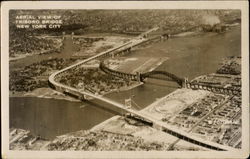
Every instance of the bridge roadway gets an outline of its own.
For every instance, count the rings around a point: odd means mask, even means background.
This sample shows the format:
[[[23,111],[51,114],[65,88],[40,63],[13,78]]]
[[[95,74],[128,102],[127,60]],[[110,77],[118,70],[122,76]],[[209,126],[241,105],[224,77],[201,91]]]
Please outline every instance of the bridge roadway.
[[[241,96],[241,87],[225,88],[217,86],[212,86],[208,84],[205,84],[193,82],[187,82],[186,84],[186,88],[190,89],[194,89],[205,90],[210,91],[216,93],[223,94],[232,95]]]
[[[223,151],[224,150],[228,150],[232,151],[236,149],[227,146],[221,145],[213,142],[207,141],[197,137],[193,136],[190,134],[179,129],[173,128],[175,127],[170,126],[163,122],[155,119],[152,117],[147,115],[142,112],[133,110],[125,107],[126,106],[122,104],[114,101],[105,97],[86,92],[87,91],[81,91],[72,87],[61,84],[54,81],[51,81],[54,83],[55,89],[61,92],[66,92],[79,97],[79,99],[83,99],[85,95],[94,98],[112,105],[116,110],[117,113],[123,115],[127,114],[131,114],[134,116],[141,118],[141,119],[146,121],[152,123],[154,128],[161,130],[179,138],[188,142],[210,149],[215,150],[219,150]],[[111,108],[110,108],[110,109],[114,110]]]
[[[68,70],[73,68],[78,67],[83,64],[89,62],[89,61],[104,57],[112,55],[111,53],[114,53],[115,51],[119,51],[118,53],[132,48],[133,47],[137,46],[149,40],[145,38],[140,37],[142,36],[140,34],[139,36],[133,39],[126,43],[116,47],[100,53],[89,58],[72,65],[65,68],[54,73],[49,77],[49,81],[52,85],[58,83],[54,81],[55,77],[60,74]],[[157,29],[159,28],[154,28],[148,31],[147,30],[147,34]],[[145,34],[144,32],[143,34]]]
[[[153,127],[159,130],[161,130],[179,138],[186,141],[209,149],[216,150],[221,150],[221,151],[225,150],[229,150],[231,151],[236,149],[226,146],[222,145],[212,142],[204,140],[200,138],[195,137],[188,133],[170,126],[163,122],[155,119],[152,117],[147,115],[142,112],[133,110],[125,107],[123,104],[116,102],[112,100],[99,95],[92,94],[85,91],[81,91],[77,89],[58,83],[56,83],[55,86],[57,91],[65,92],[69,93],[75,96],[77,96],[81,99],[85,97],[83,96],[88,96],[94,98],[112,105],[112,107],[116,109],[115,111],[119,114],[124,115],[128,113],[133,115],[153,124]],[[111,109],[114,111],[114,109],[110,108]]]
[[[173,81],[179,84],[179,85],[184,87],[185,83],[185,79],[178,77],[175,75],[171,73],[164,71],[154,71],[148,72],[141,74],[137,72],[137,74],[129,73],[122,72],[114,70],[111,69],[106,66],[105,65],[103,61],[100,64],[100,69],[104,72],[111,75],[112,76],[116,76],[116,77],[128,79],[133,80],[140,82],[142,82],[147,78],[161,79],[169,81]],[[163,75],[165,78],[160,77],[156,77],[152,75]]]
[[[157,26],[141,34],[140,36],[142,36],[146,35],[147,37],[147,33],[148,34],[159,29],[159,27]]]
[[[130,41],[122,45],[99,54],[72,65],[52,74],[49,78],[49,84],[56,90],[60,92],[67,93],[79,98],[80,99],[84,99],[86,95],[87,96],[94,98],[107,103],[111,104],[114,109],[116,109],[116,113],[117,112],[122,115],[127,114],[132,114],[132,115],[140,118],[144,121],[146,121],[152,123],[153,127],[154,127],[179,138],[188,142],[190,142],[194,144],[214,150],[220,150],[224,151],[228,150],[233,151],[237,149],[215,143],[198,138],[189,134],[188,133],[170,126],[163,122],[155,119],[141,112],[130,109],[125,107],[125,105],[116,102],[110,99],[84,91],[81,91],[75,88],[65,85],[62,84],[56,81],[55,80],[56,76],[68,70],[79,66],[89,61],[96,59],[112,52],[116,50],[120,49],[124,47],[126,49],[133,46],[143,42],[147,40],[148,39],[140,38],[142,40],[139,40],[139,38],[132,41]]]
[[[224,87],[215,86],[207,84],[198,83],[194,82],[189,82],[183,78],[178,77],[175,75],[171,73],[164,71],[154,71],[148,72],[141,74],[135,74],[122,72],[114,70],[111,69],[106,66],[105,66],[104,62],[101,62],[100,67],[101,70],[106,73],[112,75],[110,76],[115,76],[121,78],[133,80],[136,80],[140,82],[144,80],[146,78],[152,78],[164,80],[177,82],[180,86],[190,89],[195,89],[211,91],[212,92],[222,94],[233,95],[240,96],[241,94],[241,87],[223,88]],[[166,76],[167,78],[158,77],[152,76],[156,74],[156,75],[159,74]]]

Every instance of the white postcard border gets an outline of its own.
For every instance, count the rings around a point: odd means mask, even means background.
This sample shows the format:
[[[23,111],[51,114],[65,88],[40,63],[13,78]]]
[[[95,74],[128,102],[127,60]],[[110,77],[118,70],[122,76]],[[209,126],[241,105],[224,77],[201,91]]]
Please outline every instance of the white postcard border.
[[[235,2],[235,1],[178,1],[118,1],[89,1],[81,2],[77,1],[73,2],[65,1],[60,2],[58,1],[51,2],[39,1],[21,2],[15,1],[17,2],[3,2],[1,8],[1,47],[1,95],[2,123],[1,121],[2,129],[2,157],[5,158],[77,158],[174,158],[246,158],[249,154],[249,71],[249,37],[248,2],[244,1]],[[186,151],[165,151],[167,152],[159,151],[153,151],[149,152],[143,151],[109,151],[50,151],[17,151],[9,150],[9,87],[8,89],[9,83],[9,56],[8,52],[9,44],[9,16],[8,11],[11,9],[240,9],[242,16],[241,30],[242,66],[242,122],[243,126],[242,141],[242,149],[234,152],[224,151],[200,151],[196,152]]]

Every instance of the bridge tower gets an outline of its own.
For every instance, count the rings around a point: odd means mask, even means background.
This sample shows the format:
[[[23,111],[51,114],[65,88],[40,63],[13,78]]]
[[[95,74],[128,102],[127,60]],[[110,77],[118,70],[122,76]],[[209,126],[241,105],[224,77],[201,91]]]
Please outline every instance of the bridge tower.
[[[129,99],[125,99],[125,107],[129,109],[132,107],[132,102],[131,98],[127,98]]]
[[[65,38],[65,32],[62,32],[63,41]]]
[[[129,54],[132,50],[132,46],[127,49],[127,54]]]
[[[87,99],[86,95],[80,95],[79,98],[79,100],[84,101]],[[77,90],[83,92],[85,91],[85,87],[84,86],[81,90]]]
[[[182,83],[182,88],[187,88],[188,79],[189,78],[185,77],[183,82]]]
[[[84,101],[86,100],[86,96],[84,95],[80,96],[79,95],[79,100]]]
[[[141,73],[140,72],[136,72],[136,77],[138,82],[141,82]]]
[[[115,57],[114,53],[111,53],[111,58],[114,58]]]

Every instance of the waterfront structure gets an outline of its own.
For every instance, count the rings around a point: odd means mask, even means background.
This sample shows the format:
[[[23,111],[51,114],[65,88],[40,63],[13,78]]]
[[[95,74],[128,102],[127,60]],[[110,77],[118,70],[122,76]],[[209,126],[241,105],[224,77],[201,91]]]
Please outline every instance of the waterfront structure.
[[[171,127],[165,123],[161,121],[156,120],[149,116],[140,112],[131,109],[122,104],[116,102],[112,100],[93,93],[89,93],[83,90],[79,90],[75,88],[61,84],[55,80],[59,75],[64,73],[68,70],[79,67],[83,64],[92,60],[107,57],[112,57],[115,55],[122,54],[127,51],[132,49],[131,48],[148,41],[148,39],[142,38],[136,38],[122,45],[99,54],[91,57],[87,59],[54,73],[49,77],[49,83],[52,88],[56,90],[72,96],[82,100],[86,99],[86,97],[91,97],[102,101],[111,104],[112,107],[108,108],[122,115],[126,114],[130,114],[130,116],[133,116],[139,120],[144,121],[142,122],[147,123],[153,127],[163,131],[191,143],[214,150],[235,150],[233,148],[215,143],[198,138],[188,133],[178,129]],[[186,87],[187,83],[186,84],[187,80],[180,78],[173,74],[169,73],[165,71],[154,71],[143,74],[138,73],[136,74],[128,74],[120,72],[115,72],[106,67],[101,62],[100,67],[104,72],[130,79],[143,81],[143,79],[148,78],[160,78],[160,76],[156,77],[153,75],[162,75],[166,76],[168,80],[173,80],[183,87]]]

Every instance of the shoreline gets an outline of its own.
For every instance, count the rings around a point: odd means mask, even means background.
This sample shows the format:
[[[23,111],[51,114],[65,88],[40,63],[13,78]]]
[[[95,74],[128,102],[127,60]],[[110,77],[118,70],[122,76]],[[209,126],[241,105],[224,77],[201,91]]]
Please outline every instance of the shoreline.
[[[54,52],[56,49],[52,50],[46,50],[42,52],[44,53],[38,53],[26,54],[22,54],[15,57],[9,57],[9,62],[14,62],[21,59],[32,56],[47,54],[49,53],[47,52]],[[122,38],[127,37],[135,37],[130,35],[125,36],[123,36],[127,34],[109,33],[103,33],[102,37],[103,36],[113,36],[124,37]],[[189,34],[186,35],[185,33],[189,33],[189,31],[185,32],[179,33],[173,36],[176,37],[181,37],[190,36]],[[88,33],[90,34],[86,34],[85,36],[80,35],[81,36],[77,35],[76,37],[83,37],[87,36],[86,37],[96,36],[95,34],[97,33]],[[200,33],[198,32],[192,32],[192,33],[191,37],[193,34],[194,36]],[[57,47],[60,48],[64,45],[59,46],[61,47]],[[182,36],[177,36],[180,34]]]
[[[111,127],[110,122],[114,122],[114,121],[118,120],[119,116],[120,117],[122,116],[116,115],[115,116],[103,121],[103,122],[100,123],[96,125],[89,129],[87,130],[91,131],[95,131],[104,127],[108,127],[105,129],[109,129],[110,125]],[[155,101],[147,106],[141,110],[139,111],[148,111],[146,110],[151,108],[149,107],[152,107],[156,105],[161,102],[161,100],[165,99],[173,95],[180,90],[184,90],[183,89],[179,89],[177,88],[176,90],[166,95],[158,100]],[[116,129],[114,128],[119,128],[118,127],[114,127],[112,128],[110,128],[111,132],[110,130],[111,134],[113,129],[114,130]],[[176,143],[177,148],[179,146],[177,145],[183,141],[181,140],[177,142]],[[128,89],[131,89],[135,87],[139,86],[140,85],[136,85],[131,88]],[[47,97],[41,96],[38,98],[45,98]],[[198,102],[194,99],[191,99],[195,101],[193,102]],[[166,110],[160,110],[161,108],[159,110],[164,112]],[[201,76],[197,76],[196,78],[195,76],[195,79],[199,77]],[[67,134],[63,134],[65,135],[69,134],[68,132]],[[210,74],[206,74],[206,76],[208,75]],[[71,132],[69,133],[73,133],[75,132]],[[121,130],[116,130],[118,131],[119,131]],[[203,76],[205,75],[200,75]],[[147,112],[150,113],[152,112]],[[58,135],[61,136],[63,135]],[[111,93],[110,91],[109,93]],[[178,104],[177,106],[179,106]],[[178,97],[177,98],[178,100]]]
[[[100,36],[99,34],[101,34],[101,36],[116,36],[125,38],[130,37],[134,37],[134,35],[123,33],[109,33],[104,32],[98,33],[91,33],[91,32],[84,35],[76,35],[76,37],[86,37],[86,38],[94,36],[96,37],[97,35]],[[48,54],[48,52],[53,52],[62,47],[64,45],[61,45],[55,49],[49,50],[44,50],[43,53],[24,54],[22,54],[16,57],[9,57],[9,61],[12,62],[16,61],[17,60],[31,56],[39,55]],[[209,32],[199,31],[185,31],[175,34],[171,35],[176,38],[181,37],[195,36],[207,33]],[[228,30],[226,30],[226,32],[231,29],[232,28],[238,27],[241,24],[236,22],[237,23],[228,24],[224,25],[228,27]]]
[[[242,76],[232,77],[220,75],[210,76],[222,57],[239,54],[242,42],[240,41],[242,20],[240,12],[228,10],[218,11],[174,11],[160,12],[153,10],[145,14],[119,11],[119,15],[114,11],[106,13],[100,12],[91,12],[69,11],[70,17],[65,17],[65,27],[54,32],[39,30],[31,33],[35,38],[18,37],[14,30],[11,42],[11,56],[7,60],[9,67],[13,66],[13,72],[9,75],[9,121],[9,149],[14,150],[75,151],[134,151],[171,151],[189,151],[220,150],[220,146],[213,148],[213,142],[223,145],[229,145],[232,139],[240,143],[233,143],[241,146],[242,136],[242,109],[241,97]],[[113,65],[116,72],[100,70],[98,63],[108,59],[112,59],[107,68]],[[122,66],[115,57],[133,58]],[[239,93],[234,97],[236,93],[227,91],[237,87]],[[48,38],[56,41],[41,41],[33,39]],[[59,35],[61,42],[49,35]],[[213,91],[220,88],[212,86],[223,86],[222,91]],[[221,71],[232,73],[227,68]],[[218,22],[206,23],[212,19]],[[85,24],[85,19],[89,19],[89,23]],[[100,22],[109,23],[100,26]],[[88,71],[88,65],[94,70]],[[240,28],[230,34],[235,28]],[[135,18],[129,18],[135,14]],[[192,79],[187,81],[185,77]],[[67,11],[62,14],[67,15]]]
[[[176,114],[179,114],[189,107],[201,102],[205,99],[205,100],[209,100],[209,96],[214,96],[212,95],[218,96],[218,94],[205,90],[196,90],[181,88],[174,91],[155,101],[139,111],[144,114],[152,117],[160,121],[165,122],[170,127],[176,129],[182,129],[182,131],[186,132],[193,136],[203,139],[203,136],[198,136],[196,127],[199,123],[209,119],[211,115],[211,112],[215,112],[218,108],[218,107],[200,119],[200,121],[191,128],[187,127],[181,127],[175,124],[173,124],[174,120],[173,120],[176,116]],[[120,118],[123,116],[117,115],[110,118],[98,124],[91,129],[89,129],[93,131],[100,130],[110,130],[111,133],[117,131],[122,132],[123,130],[118,130],[119,126],[116,127],[112,124],[121,121],[127,121]],[[171,144],[177,148],[183,144],[183,143],[190,144],[183,140],[177,139]],[[212,139],[214,138],[207,138],[205,139],[212,143],[220,144],[224,146],[228,146],[234,148],[235,148],[236,143],[233,147],[225,143],[220,143]],[[221,103],[219,101],[219,107],[223,107],[226,102],[230,102],[226,95],[219,94],[219,96],[225,96],[225,100]],[[204,76],[204,75],[195,77],[198,78]],[[169,115],[172,118],[167,119]],[[127,129],[125,125],[124,129],[124,131]],[[211,134],[216,137],[217,134]],[[211,74],[206,74],[207,77]],[[163,121],[164,118],[167,121]],[[147,133],[143,135],[148,135]],[[131,124],[135,126],[137,125]],[[134,135],[134,133],[131,134]]]
[[[56,92],[54,92],[54,90],[50,88],[38,88],[33,91],[36,91],[40,89],[47,89],[48,91],[43,94],[39,94],[41,95],[35,94],[32,90],[32,92],[19,93],[19,91],[17,94],[13,95],[14,94],[10,95],[9,94],[9,98],[26,98],[31,97],[44,99],[48,99],[63,100],[73,102],[81,102],[81,101],[75,98],[70,97],[60,93]],[[50,93],[49,91],[53,92],[51,93],[57,93],[53,95],[47,94]]]
[[[60,99],[70,101],[81,101],[79,100],[74,98],[68,97],[63,94],[60,94],[59,97],[47,96],[46,95],[48,94],[32,95],[32,94],[34,90],[30,92],[16,92],[9,95],[9,97],[36,97],[40,98],[55,99]],[[141,84],[137,84],[124,88],[119,89],[121,90],[114,90],[103,94],[102,96],[104,96],[115,92],[126,91],[134,88],[139,86],[143,84],[144,83],[139,83]],[[208,32],[202,32],[196,31],[192,32],[186,31],[188,32],[182,32],[175,35],[182,35],[179,37],[192,36],[196,36],[198,34],[202,33],[206,34]],[[148,71],[151,71],[159,67],[164,61],[160,61],[162,62],[159,62],[153,67]],[[238,23],[227,26],[230,28],[226,31],[228,31],[232,28],[238,27],[239,25],[239,23]],[[40,55],[38,54],[33,54],[36,55]],[[40,89],[42,88],[38,88],[36,89]],[[48,88],[52,90],[54,89]],[[34,55],[32,54],[33,55],[28,55],[30,56]],[[91,32],[90,35],[92,35]],[[117,33],[116,36],[118,36]],[[17,60],[12,61],[13,62]],[[30,95],[25,95],[28,94]],[[66,97],[67,99],[64,98]]]
[[[9,97],[35,97],[49,99],[59,99],[76,102],[77,101],[81,102],[80,101],[80,100],[74,98],[68,97],[63,94],[61,94],[57,97],[49,96],[45,96],[48,95],[45,91],[46,94],[37,94],[33,95],[33,91],[37,90],[38,89],[44,89],[42,88],[38,88],[30,92],[16,92],[9,95]],[[203,32],[195,31],[191,32],[189,31],[185,31],[187,32],[182,32],[175,35],[172,37],[177,37],[195,36],[204,33],[204,34],[208,32]],[[124,88],[120,88],[122,89],[115,90],[105,93],[102,95],[100,96],[104,96],[115,92],[126,91],[137,87],[143,84],[144,83],[139,83],[141,84],[134,84],[131,86]],[[160,66],[164,61],[168,60],[169,58],[166,59],[167,60],[162,61],[161,61],[157,63],[151,69],[147,70],[150,71],[154,70]],[[230,29],[238,26],[238,23],[234,25],[230,25],[229,28]],[[39,55],[43,55],[41,54],[31,54],[27,56]],[[11,60],[9,61],[13,62],[15,61],[19,59],[17,59],[15,60]],[[47,89],[51,89],[53,92],[53,89],[49,88]],[[26,56],[22,57],[25,58]],[[152,102],[150,105],[153,104]],[[92,35],[91,32],[90,35]],[[117,33],[116,36],[118,36]],[[123,37],[122,34],[121,37]],[[57,92],[56,92],[56,93],[60,94]],[[143,108],[144,109],[148,107]]]
[[[13,92],[9,94],[9,98],[14,98],[19,97],[17,98],[28,97],[32,97],[48,99],[64,100],[74,102],[82,102],[81,100],[71,97],[64,95],[66,94],[56,92],[51,88],[38,88],[30,92],[15,92],[13,95]],[[119,89],[110,91],[110,92],[105,93],[99,96],[104,96],[108,95],[112,93],[117,93],[130,90],[139,86],[143,85],[145,83],[141,82],[140,83],[136,83],[124,88]],[[33,92],[38,90],[40,89],[47,89],[47,92],[44,93],[46,94],[40,94],[40,95]],[[49,91],[54,91],[52,92],[57,94],[55,95],[47,94],[51,92],[48,92]],[[93,100],[91,99],[93,98],[89,99],[87,100]]]
[[[63,46],[61,44],[60,46],[54,49],[48,50],[42,50],[44,51],[29,54],[25,53],[27,54],[23,54],[13,57],[9,57],[9,62],[14,62],[18,60],[32,56],[38,56],[36,55],[40,56],[38,55],[54,54],[58,52],[56,51],[61,49],[60,48]]]

